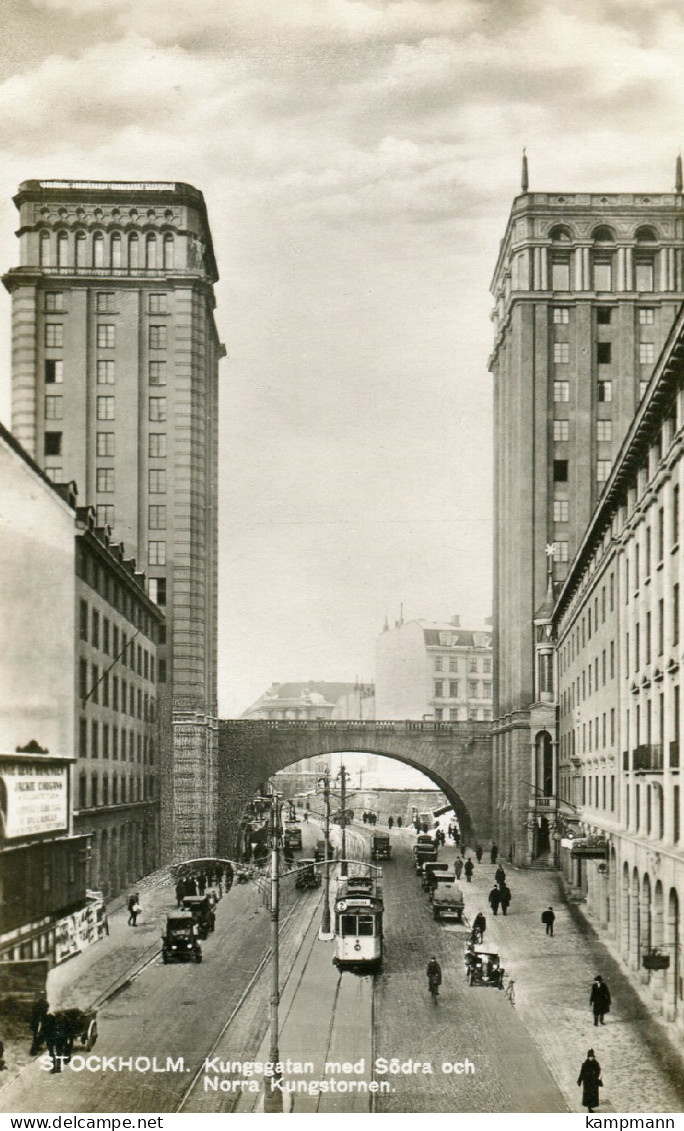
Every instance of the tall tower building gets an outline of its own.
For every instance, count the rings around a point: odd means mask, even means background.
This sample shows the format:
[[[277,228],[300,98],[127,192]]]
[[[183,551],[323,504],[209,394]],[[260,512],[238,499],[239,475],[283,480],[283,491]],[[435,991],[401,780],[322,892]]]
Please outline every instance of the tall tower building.
[[[107,526],[146,573],[149,594],[166,613],[166,632],[159,650],[159,708],[168,739],[162,752],[162,844],[177,859],[213,851],[217,740],[217,458],[218,360],[225,354],[215,327],[213,285],[218,278],[205,204],[201,192],[184,183],[25,181],[14,199],[20,214],[20,264],[3,277],[12,298],[12,382],[14,435],[53,480],[77,482],[80,503],[95,506],[99,525]]]
[[[494,377],[495,479],[494,709],[494,800],[499,848],[507,853],[513,845],[516,861],[523,863],[550,852],[558,792],[554,673],[548,634],[555,586],[565,577],[681,303],[684,286],[684,202],[678,165],[676,192],[651,194],[541,193],[528,191],[526,161],[521,194],[514,200],[493,277],[495,341],[489,365]]]

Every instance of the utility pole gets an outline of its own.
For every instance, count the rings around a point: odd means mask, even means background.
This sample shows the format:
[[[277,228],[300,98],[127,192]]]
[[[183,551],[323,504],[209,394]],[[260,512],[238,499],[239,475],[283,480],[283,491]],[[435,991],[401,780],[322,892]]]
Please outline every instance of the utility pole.
[[[318,782],[323,785],[325,816],[324,896],[322,918],[319,939],[331,939],[330,897],[330,769],[326,768],[324,775]]]
[[[343,763],[340,769],[339,775],[341,782],[341,851],[342,855],[341,866],[341,876],[348,876],[346,841],[346,826],[347,822],[346,811],[346,786],[347,772]]]
[[[271,796],[270,823],[271,851],[271,982],[270,1009],[270,1060],[273,1065],[279,1062],[279,882],[281,818],[278,796],[274,792]],[[270,1113],[282,1113],[283,1109],[282,1092],[279,1087],[269,1088],[269,1083],[275,1083],[278,1077],[264,1077],[264,1111]]]

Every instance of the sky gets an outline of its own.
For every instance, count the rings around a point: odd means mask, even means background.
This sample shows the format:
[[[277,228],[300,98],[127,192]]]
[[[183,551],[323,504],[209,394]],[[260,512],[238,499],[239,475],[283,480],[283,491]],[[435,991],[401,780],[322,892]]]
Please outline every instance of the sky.
[[[18,263],[12,194],[25,178],[182,180],[203,190],[219,269],[216,318],[229,357],[221,363],[219,714],[238,715],[274,681],[373,679],[375,644],[386,616],[440,620],[459,614],[463,627],[478,626],[492,611],[492,385],[486,362],[492,345],[490,282],[512,200],[520,190],[521,152],[527,147],[532,191],[671,191],[684,128],[684,6],[674,0],[202,0],[1,0],[0,17],[0,258],[3,270]],[[0,418],[10,426],[8,295],[0,295]]]

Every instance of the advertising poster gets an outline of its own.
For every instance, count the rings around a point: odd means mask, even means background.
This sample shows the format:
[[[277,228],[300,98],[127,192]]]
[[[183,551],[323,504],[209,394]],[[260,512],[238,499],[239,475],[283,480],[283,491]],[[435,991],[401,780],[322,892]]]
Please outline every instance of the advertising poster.
[[[0,809],[0,1131],[40,1115],[46,1128],[180,1128],[267,1115],[426,1116],[442,1125],[464,1116],[488,1131],[554,1118],[577,1127],[676,1127],[684,1106],[684,840],[681,784],[684,554],[684,9],[667,0],[3,0],[0,15],[0,624]],[[49,964],[45,990],[24,973],[27,963]]]

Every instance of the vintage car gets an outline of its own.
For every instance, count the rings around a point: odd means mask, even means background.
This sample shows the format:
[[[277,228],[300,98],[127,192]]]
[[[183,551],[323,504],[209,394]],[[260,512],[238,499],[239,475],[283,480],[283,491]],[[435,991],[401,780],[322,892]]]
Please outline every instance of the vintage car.
[[[314,857],[317,863],[326,859],[326,843],[324,839],[319,839],[314,850]],[[332,853],[330,852],[328,857],[332,858]]]
[[[430,896],[434,920],[452,919],[459,923],[463,923],[464,907],[464,898],[462,889],[453,874],[445,873],[436,873],[435,878],[435,883],[431,890]]]
[[[375,860],[380,859],[389,859],[391,855],[391,846],[389,833],[379,832],[381,833],[374,833],[371,838],[371,858]]]
[[[198,927],[191,911],[179,911],[167,914],[166,926],[162,939],[162,960],[164,964],[174,961],[194,961],[198,963],[202,962],[202,952],[198,937]]]
[[[284,847],[292,849],[302,849],[302,831],[298,824],[292,824],[288,822],[285,827],[283,839],[283,843]]]
[[[470,986],[479,985],[493,986],[497,988],[503,988],[504,969],[501,965],[498,952],[492,948],[468,944],[464,956],[467,980]]]
[[[202,939],[206,939],[208,935],[215,927],[215,915],[212,902],[206,894],[202,896],[184,896],[181,907],[191,913],[197,927],[198,936]]]
[[[418,844],[413,848],[413,852],[415,863],[415,869],[418,874],[422,874],[424,865],[428,862],[435,862],[438,858],[438,851],[436,846],[433,844]]]
[[[297,869],[297,876],[295,882],[295,887],[301,889],[317,887],[321,886],[321,877],[320,872],[316,870],[315,861],[310,859],[302,859]]]
[[[434,860],[429,860],[424,863],[422,873],[422,886],[426,891],[430,891],[436,881],[436,876],[449,871],[450,864]],[[453,872],[451,874],[453,879]]]

